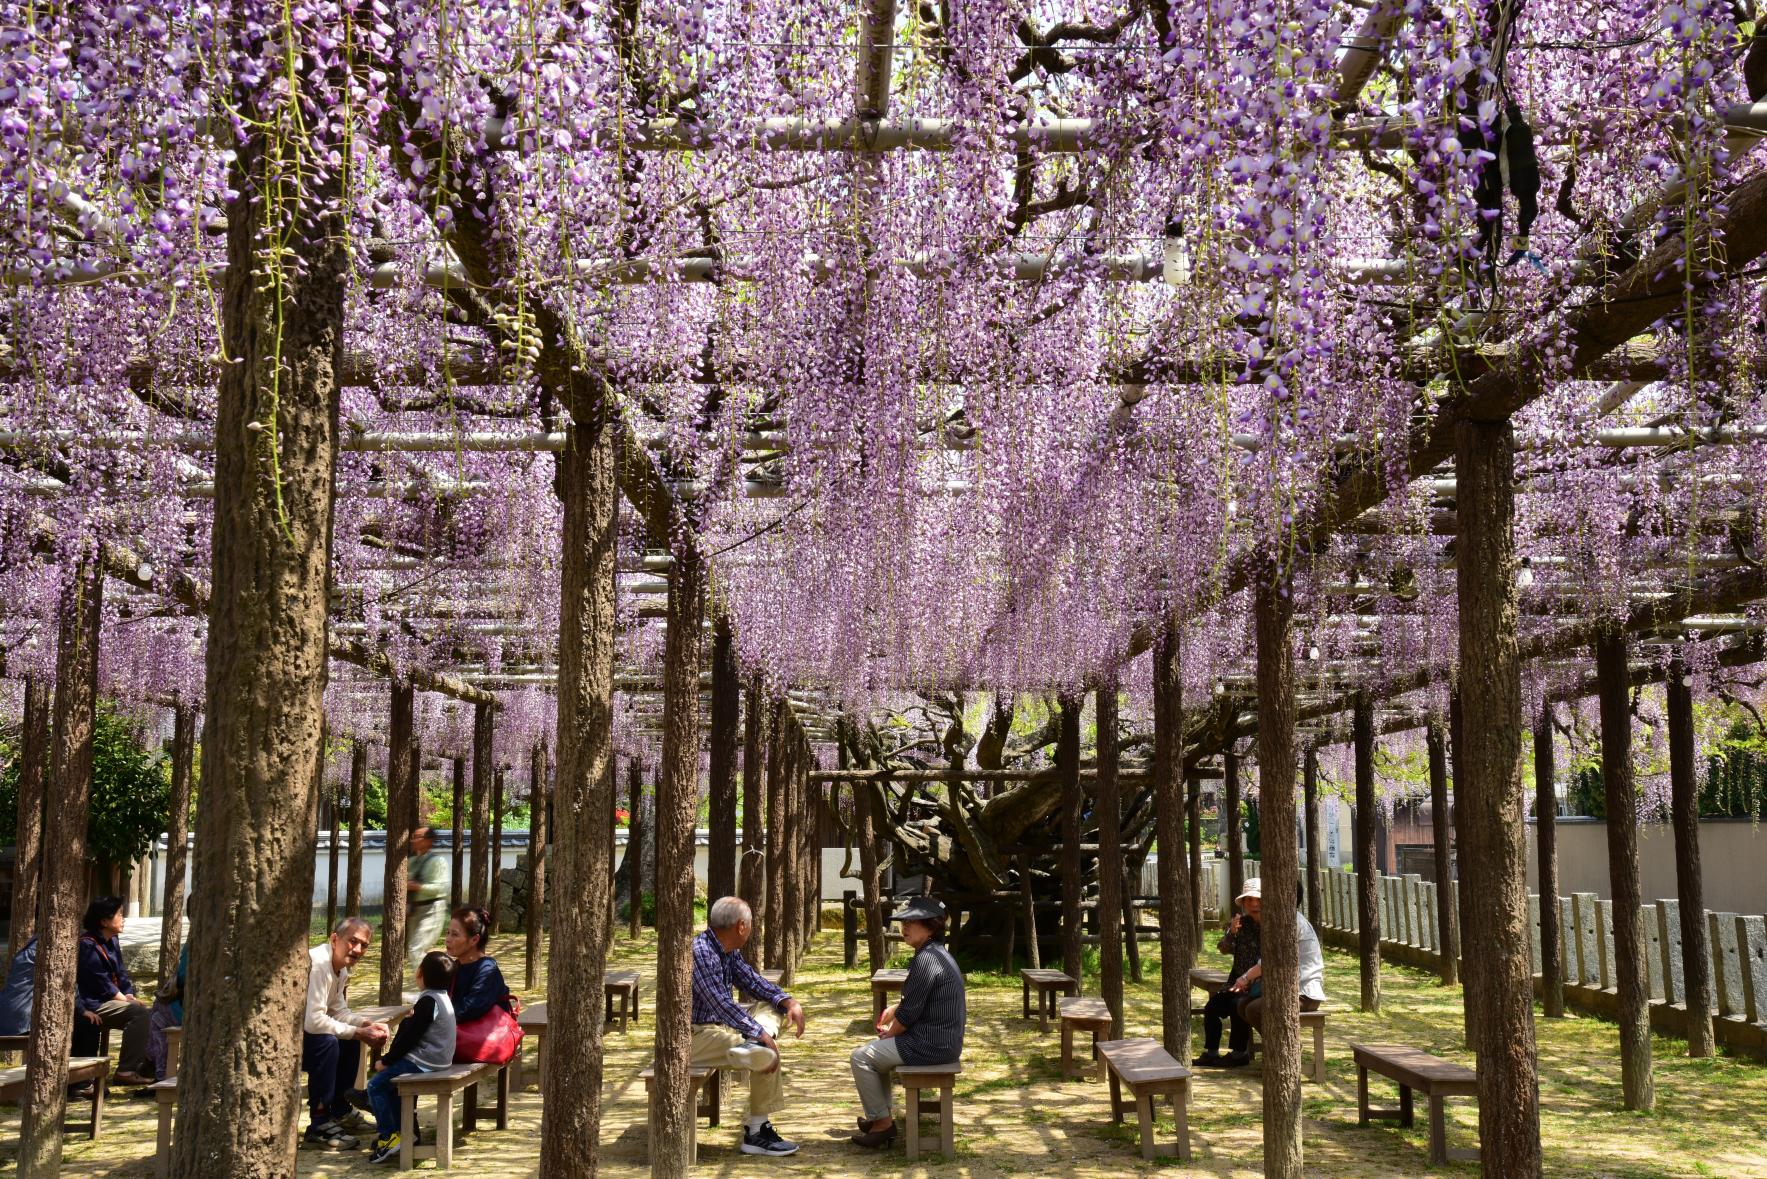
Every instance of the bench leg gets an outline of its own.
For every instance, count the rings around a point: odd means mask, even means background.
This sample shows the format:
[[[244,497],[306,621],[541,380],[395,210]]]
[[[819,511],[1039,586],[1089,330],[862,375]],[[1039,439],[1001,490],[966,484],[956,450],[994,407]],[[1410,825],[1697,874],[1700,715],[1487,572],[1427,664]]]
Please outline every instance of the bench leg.
[[[1119,1078],[1114,1070],[1107,1070],[1109,1077],[1110,1096],[1113,1124],[1119,1124],[1123,1121]]]
[[[1189,1085],[1187,1081],[1184,1086],[1172,1095],[1172,1099],[1177,1130],[1177,1148],[1180,1161],[1188,1163],[1191,1159],[1187,1110]]]
[[[416,1096],[409,1094],[402,1094],[399,1099],[401,1108],[400,1121],[400,1147],[399,1170],[412,1170],[415,1163],[415,1114]]]
[[[1315,1083],[1323,1085],[1325,1081],[1325,1056],[1324,1052],[1325,1032],[1323,1024],[1316,1024],[1313,1029],[1313,1049],[1312,1078]]]
[[[1027,1020],[1031,1017],[1030,1004],[1030,994],[1031,988],[1029,980],[1021,980],[1022,1000],[1022,1017]],[[1038,999],[1041,1006],[1041,993]]]
[[[108,1085],[108,1078],[102,1075],[93,1081],[93,1095],[91,1101],[91,1119],[89,1133],[89,1139],[95,1140],[99,1137]]]
[[[1369,1123],[1368,1083],[1368,1075],[1366,1067],[1358,1063],[1358,1125],[1365,1126]]]
[[[1400,1085],[1400,1114],[1399,1125],[1407,1127],[1414,1126],[1413,1092],[1409,1086]]]
[[[919,1102],[920,1092],[918,1088],[910,1087],[905,1089],[907,1124],[906,1155],[909,1160],[918,1159],[920,1151],[920,1111]]]
[[[535,1087],[537,1093],[543,1091],[545,1051],[545,1037],[536,1040],[535,1051]]]
[[[496,1124],[498,1130],[508,1130],[508,1105],[510,1089],[510,1075],[508,1067],[498,1070]]]
[[[647,1129],[646,1152],[646,1162],[655,1161],[655,1148],[657,1113],[654,1089],[647,1085]]]
[[[714,1069],[706,1081],[709,1092],[709,1124],[715,1128],[721,1124],[721,1105],[722,1071]]]
[[[1153,1127],[1152,1098],[1150,1094],[1138,1092],[1134,1093],[1142,1155],[1144,1159],[1151,1160],[1156,1157]]]
[[[947,1085],[941,1088],[941,1143],[943,1156],[948,1160],[955,1160],[954,1136],[954,1086]]]
[[[465,1088],[464,1094],[462,1118],[462,1133],[470,1133],[476,1131],[477,1125],[479,1083],[476,1080]],[[451,1100],[451,1095],[445,1095]]]
[[[438,1170],[446,1170],[451,1167],[453,1144],[453,1093],[440,1093],[437,1098],[437,1117],[435,1155]],[[468,1102],[473,1100],[471,1095],[476,1086],[469,1088]]]
[[[1073,1025],[1064,1019],[1061,1026],[1061,1073],[1063,1080],[1072,1079],[1073,1067],[1072,1057],[1073,1053]]]
[[[158,1179],[167,1179],[170,1171],[170,1158],[173,1116],[173,1103],[163,1100],[159,1102],[156,1138],[155,1173]]]
[[[1444,1098],[1432,1095],[1428,1097],[1429,1105],[1429,1159],[1432,1164],[1445,1164],[1448,1160],[1446,1141]]]

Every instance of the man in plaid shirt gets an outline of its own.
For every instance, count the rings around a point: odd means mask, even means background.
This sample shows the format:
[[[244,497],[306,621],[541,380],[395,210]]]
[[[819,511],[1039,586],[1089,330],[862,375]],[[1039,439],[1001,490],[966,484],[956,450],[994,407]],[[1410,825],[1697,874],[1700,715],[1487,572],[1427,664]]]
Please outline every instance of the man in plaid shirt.
[[[752,933],[752,909],[738,897],[724,897],[711,904],[707,928],[692,943],[692,1065],[748,1071],[750,1084],[749,1109],[740,1150],[744,1153],[777,1156],[795,1154],[798,1145],[782,1138],[771,1125],[769,1115],[782,1105],[780,1054],[774,1038],[784,1016],[801,1038],[806,1018],[800,1004],[754,969],[740,953]],[[759,1001],[745,1008],[731,997],[736,989]]]

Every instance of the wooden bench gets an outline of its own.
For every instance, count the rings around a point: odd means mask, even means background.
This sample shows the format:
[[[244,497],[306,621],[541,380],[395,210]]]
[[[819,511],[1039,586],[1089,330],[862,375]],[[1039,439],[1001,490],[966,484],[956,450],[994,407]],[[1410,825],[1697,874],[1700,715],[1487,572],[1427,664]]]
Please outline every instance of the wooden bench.
[[[615,1016],[615,999],[619,1001],[619,1013],[620,1031],[625,1033],[629,1021],[637,1021],[639,1017],[639,1001],[640,979],[638,970],[609,970],[604,976],[604,993],[606,1006],[605,1024],[611,1025]]]
[[[1097,1058],[1097,1046],[1101,1037],[1109,1039],[1113,1028],[1113,1017],[1104,999],[1093,997],[1064,997],[1059,1000],[1059,1017],[1061,1025],[1061,1075],[1066,1080],[1082,1075],[1074,1072],[1073,1047],[1076,1032],[1091,1032],[1093,1042],[1093,1059]]]
[[[871,977],[871,986],[874,1016],[874,1023],[881,1018],[883,1012],[889,1004],[889,997],[892,992],[899,992],[903,989],[908,973],[907,969],[885,968],[874,972]]]
[[[1078,991],[1078,985],[1075,979],[1061,971],[1052,969],[1026,968],[1020,971],[1022,991],[1023,1019],[1031,1019],[1030,1003],[1033,989],[1037,992],[1039,1027],[1040,1032],[1047,1032],[1049,1028],[1049,1017],[1056,1012],[1058,997],[1076,995]]]
[[[719,1068],[708,1066],[691,1066],[690,1073],[695,1117],[690,1124],[690,1163],[697,1163],[697,1130],[699,1117],[707,1117],[709,1126],[716,1127],[721,1123],[721,1074]],[[656,1107],[654,1093],[655,1067],[654,1061],[639,1074],[645,1085],[647,1101],[647,1160],[654,1157],[654,1142],[656,1134]]]
[[[549,1019],[547,1003],[543,1000],[525,1006],[517,1018],[517,1023],[524,1033],[510,1066],[514,1078],[512,1083],[519,1093],[525,1087],[524,1057],[529,1041],[533,1043],[535,1055],[534,1076],[536,1091],[540,1090],[542,1084],[545,1043]]]
[[[438,1170],[451,1167],[453,1148],[453,1103],[455,1093],[465,1090],[462,1117],[462,1132],[473,1132],[477,1127],[477,1095],[479,1083],[495,1072],[498,1082],[497,1129],[506,1129],[508,1124],[508,1068],[488,1063],[463,1063],[432,1072],[420,1072],[398,1076],[393,1082],[400,1101],[400,1170],[411,1170],[419,1159],[435,1158]],[[415,1141],[417,1103],[420,1097],[434,1095],[437,1101],[436,1129],[432,1143],[419,1146]]]
[[[1098,1042],[1096,1049],[1110,1082],[1113,1124],[1121,1124],[1123,1108],[1121,1089],[1129,1089],[1137,1112],[1142,1157],[1149,1160],[1167,1152],[1154,1143],[1153,1098],[1170,1094],[1177,1122],[1175,1155],[1181,1161],[1190,1161],[1187,1107],[1190,1071],[1173,1058],[1156,1039],[1144,1037]]]
[[[109,1057],[69,1057],[67,1068],[67,1084],[73,1085],[91,1082],[93,1086],[88,1127],[88,1139],[96,1139],[100,1133],[107,1089],[109,1070]],[[27,1082],[27,1065],[20,1065],[0,1070],[0,1102],[22,1103],[26,1092]]]
[[[1358,1073],[1358,1125],[1366,1125],[1371,1118],[1394,1119],[1407,1128],[1414,1124],[1412,1090],[1420,1091],[1430,1102],[1430,1163],[1439,1165],[1450,1160],[1478,1161],[1478,1150],[1449,1150],[1446,1144],[1444,1098],[1451,1096],[1477,1096],[1477,1077],[1474,1070],[1409,1046],[1377,1044],[1351,1044]],[[1395,1081],[1399,1085],[1400,1106],[1396,1109],[1371,1109],[1368,1098],[1368,1073],[1372,1070]]]
[[[954,1135],[954,1082],[963,1069],[960,1062],[944,1064],[898,1066],[894,1073],[904,1087],[906,1103],[906,1153],[909,1160],[917,1159],[921,1152],[920,1119],[924,1111],[920,1095],[922,1089],[937,1090],[937,1098],[932,1108],[940,1118],[940,1153],[947,1161],[955,1158]]]

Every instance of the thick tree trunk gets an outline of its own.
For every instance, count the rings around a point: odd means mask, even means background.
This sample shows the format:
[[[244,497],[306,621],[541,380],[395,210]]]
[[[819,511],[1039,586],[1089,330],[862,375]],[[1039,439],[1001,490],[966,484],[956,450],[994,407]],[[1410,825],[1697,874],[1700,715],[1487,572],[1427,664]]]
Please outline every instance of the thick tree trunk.
[[[530,814],[529,828],[527,898],[525,921],[524,989],[532,989],[538,976],[543,931],[545,927],[547,838],[549,795],[547,787],[547,749],[543,742],[534,747],[531,757],[529,803]]]
[[[42,676],[34,673],[25,678],[16,818],[15,860],[8,961],[36,934],[43,861],[45,783],[51,750],[49,689]]]
[[[1481,1157],[1485,1174],[1518,1179],[1542,1174],[1530,959],[1521,750],[1523,719],[1516,634],[1513,429],[1504,422],[1462,422],[1457,429],[1458,522],[1457,559],[1461,718],[1456,740],[1455,815],[1465,945],[1478,948],[1463,963],[1478,1008],[1473,1043],[1477,1056]]]
[[[1242,803],[1238,756],[1229,748],[1223,752],[1223,790],[1219,812],[1219,820],[1227,861],[1229,895],[1236,901],[1242,890],[1245,878],[1244,869],[1243,825],[1241,811]],[[1224,905],[1221,916],[1223,927],[1229,923],[1233,912]]]
[[[1353,707],[1352,724],[1356,786],[1356,809],[1354,820],[1356,841],[1355,864],[1357,883],[1359,935],[1360,1010],[1377,1013],[1380,1009],[1380,916],[1378,884],[1375,814],[1377,807],[1374,791],[1372,707],[1366,693],[1358,693]]]
[[[1111,1011],[1113,1039],[1124,1035],[1122,912],[1124,862],[1120,823],[1121,800],[1118,772],[1118,684],[1114,671],[1103,676],[1096,692],[1097,764],[1097,793],[1095,811],[1098,823],[1098,923],[1101,994]]]
[[[490,828],[490,798],[494,776],[492,712],[488,705],[475,704],[473,734],[472,793],[470,879],[469,904],[486,906],[492,869],[488,840]]]
[[[1155,810],[1160,919],[1162,1043],[1172,1056],[1182,1062],[1190,1061],[1191,1013],[1189,973],[1195,962],[1195,933],[1191,923],[1189,865],[1184,833],[1183,725],[1181,632],[1175,619],[1162,628],[1153,647],[1154,702],[1153,790]]]
[[[1432,719],[1425,729],[1431,801],[1432,834],[1436,885],[1436,928],[1441,980],[1446,985],[1457,985],[1459,970],[1459,946],[1456,909],[1453,900],[1453,863],[1450,828],[1451,819],[1446,764],[1446,740],[1440,721]]]
[[[1059,717],[1057,741],[1057,763],[1062,785],[1061,828],[1061,874],[1063,970],[1075,980],[1079,990],[1084,991],[1082,942],[1081,817],[1084,799],[1079,777],[1081,700],[1070,695],[1063,695],[1058,699]]]
[[[1264,1011],[1260,1033],[1264,1045],[1263,1108],[1264,1175],[1277,1179],[1298,1179],[1302,1174],[1302,1130],[1300,1073],[1298,904],[1299,855],[1296,843],[1293,646],[1291,633],[1293,601],[1287,575],[1269,565],[1257,580],[1254,605],[1257,654],[1259,797],[1263,907],[1260,922]]]
[[[558,743],[553,811],[554,881],[560,902],[551,911],[547,989],[550,1039],[572,1049],[545,1053],[542,1067],[544,1092],[539,1174],[549,1179],[578,1179],[596,1174],[603,1077],[603,980],[611,928],[612,854],[607,835],[613,809],[612,746],[617,466],[612,410],[602,401],[593,416],[580,416],[567,429],[566,446],[558,461],[557,490],[563,504],[561,593],[556,738]]]
[[[744,956],[753,964],[759,956],[761,930],[765,913],[763,784],[765,759],[767,706],[760,675],[755,673],[744,690],[742,782],[743,805],[743,852],[739,869],[738,894],[749,904],[754,916],[750,939],[744,948]],[[859,794],[869,797],[863,789]]]
[[[77,954],[86,867],[86,836],[91,790],[103,581],[101,556],[82,558],[70,583],[63,586],[58,615],[58,641],[52,725],[45,785],[47,799],[37,931],[38,944],[33,990],[33,1013],[25,1055],[27,1073],[18,1154],[18,1173],[21,1179],[52,1179],[60,1174],[68,1057],[75,1018]]]
[[[466,879],[465,875],[466,829],[466,801],[467,763],[464,757],[457,756],[452,759],[452,808],[450,864],[451,868],[449,908],[451,912],[461,906]]]
[[[763,960],[767,968],[782,969],[787,917],[784,895],[788,843],[785,829],[787,804],[786,725],[788,714],[785,696],[779,695],[771,701],[766,771],[765,915],[759,931],[763,938]]]
[[[163,984],[174,978],[182,946],[186,870],[195,743],[195,709],[181,703],[174,708],[174,728],[171,753],[171,793],[158,977]],[[334,819],[330,893],[334,902],[336,894],[336,835]]]
[[[1693,710],[1688,668],[1678,659],[1671,662],[1666,685],[1672,820],[1681,929],[1689,1055],[1696,1058],[1713,1056],[1715,1050],[1710,999],[1710,971],[1699,836],[1699,802],[1694,760]]]
[[[1557,802],[1551,704],[1543,703],[1534,730],[1537,856],[1539,885],[1542,1004],[1546,1018],[1564,1017],[1564,962],[1560,916],[1556,826]]]
[[[1202,887],[1201,784],[1200,776],[1191,773],[1187,778],[1186,816],[1190,877],[1190,897],[1193,937],[1193,956],[1201,951],[1204,935],[1204,905]]]
[[[694,937],[694,839],[698,797],[699,669],[704,591],[704,560],[691,537],[676,542],[669,586],[663,681],[663,746],[657,794],[656,923],[658,940],[655,1016],[655,1079],[650,1166],[653,1175],[674,1179],[690,1171],[689,1151],[696,1119],[690,1073],[692,984],[691,944]]]
[[[361,888],[363,861],[363,836],[366,819],[366,785],[368,774],[368,745],[359,740],[353,743],[351,767],[350,804],[351,811],[347,870],[345,911],[347,916],[361,916]]]
[[[708,897],[713,900],[736,893],[736,767],[739,733],[739,676],[729,618],[721,613],[714,624],[710,723]]]
[[[235,87],[246,136],[230,162],[225,283],[222,298],[222,366],[218,397],[204,718],[184,1042],[180,1085],[204,1100],[181,1102],[170,1170],[174,1176],[227,1176],[238,1179],[293,1175],[299,1096],[296,1085],[315,858],[319,764],[328,668],[327,629],[339,397],[336,363],[342,349],[345,293],[356,260],[346,231],[341,168],[313,177],[298,197],[286,187],[287,143],[276,144],[259,115],[261,95]],[[329,85],[339,85],[348,66],[339,58],[329,69]],[[300,261],[267,274],[266,254]],[[332,140],[306,145],[317,159],[339,144]]]
[[[1317,749],[1309,744],[1303,756],[1303,789],[1304,827],[1307,846],[1305,868],[1307,911],[1309,921],[1316,930],[1322,927],[1322,900],[1324,861],[1325,856],[1322,844],[1322,819],[1317,787],[1318,777]]]
[[[408,862],[410,853],[411,820],[417,790],[414,731],[414,691],[410,684],[396,680],[392,682],[386,781],[387,801],[379,1001],[383,1005],[402,1001],[407,931]]]
[[[629,814],[625,862],[627,869],[628,902],[627,931],[629,938],[637,939],[642,929],[642,900],[645,880],[643,870],[645,834],[643,811],[643,768],[641,760],[636,756],[628,758],[628,792]]]
[[[1620,1030],[1620,1059],[1624,1106],[1630,1110],[1650,1110],[1654,1105],[1649,1016],[1648,978],[1645,968],[1637,842],[1637,792],[1632,761],[1629,674],[1629,642],[1621,629],[1611,626],[1599,632],[1594,644],[1600,704],[1602,773],[1607,814],[1606,819],[1612,911],[1617,1014]]]
[[[326,766],[329,741],[329,726],[322,726],[318,769],[316,771],[321,793],[321,807],[328,829],[327,902],[326,930],[332,928],[337,919],[339,862],[340,815],[341,809],[335,784],[325,782]],[[162,956],[166,945],[162,937]]]
[[[500,908],[500,889],[501,855],[505,801],[505,774],[501,768],[494,773],[491,803],[491,835],[488,855],[490,864],[488,883],[487,914],[491,929],[498,929]]]

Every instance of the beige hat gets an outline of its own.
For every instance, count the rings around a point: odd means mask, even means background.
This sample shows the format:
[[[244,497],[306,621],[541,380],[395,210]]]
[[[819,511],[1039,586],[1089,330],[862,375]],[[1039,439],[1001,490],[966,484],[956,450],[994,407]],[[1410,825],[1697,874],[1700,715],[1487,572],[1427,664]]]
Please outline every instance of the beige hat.
[[[1250,878],[1245,881],[1238,895],[1235,899],[1236,904],[1241,900],[1250,897],[1261,899],[1261,878]]]

